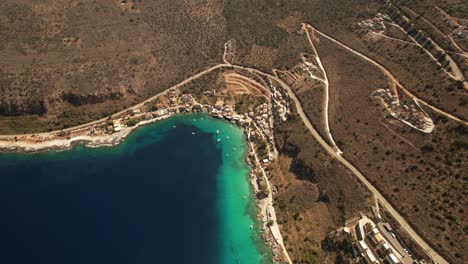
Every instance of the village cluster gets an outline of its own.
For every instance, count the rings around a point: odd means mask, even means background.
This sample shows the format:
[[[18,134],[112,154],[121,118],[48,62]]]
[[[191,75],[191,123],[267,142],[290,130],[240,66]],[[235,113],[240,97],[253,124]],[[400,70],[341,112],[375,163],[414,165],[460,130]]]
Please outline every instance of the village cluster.
[[[358,26],[362,29],[375,30],[382,30],[386,29],[386,27],[384,23],[386,21],[391,22],[391,18],[387,15],[385,14],[377,13],[377,15],[373,18],[361,21],[362,22],[358,22]]]
[[[281,122],[286,120],[290,112],[290,102],[287,94],[268,80],[268,87],[270,91],[270,97],[267,103],[262,103],[253,107],[248,113],[239,114],[235,110],[235,105],[232,101],[228,101],[226,94],[217,94],[216,90],[208,90],[203,93],[214,104],[202,104],[198,102],[194,95],[182,92],[177,89],[170,90],[165,94],[154,101],[139,108],[135,108],[122,116],[113,120],[111,125],[106,128],[107,133],[115,133],[121,131],[124,127],[166,118],[178,113],[205,112],[216,118],[223,119],[245,128],[249,150],[249,163],[253,169],[251,173],[251,182],[262,212],[263,229],[267,232],[263,233],[264,238],[271,247],[274,259],[279,261],[283,259],[283,251],[278,242],[281,237],[273,211],[271,189],[267,177],[269,172],[264,170],[276,156],[273,126],[274,120]],[[258,150],[263,147],[262,153]]]
[[[403,104],[396,95],[392,93],[389,89],[379,89],[373,93],[374,96],[380,99],[380,100],[387,110],[393,117],[414,128],[426,133],[430,133],[434,127],[433,121],[425,114],[423,110],[418,107],[415,103]]]
[[[171,89],[166,95],[162,96],[155,102],[143,107],[134,109],[130,111],[125,115],[118,119],[113,120],[113,126],[106,129],[109,133],[121,131],[123,124],[130,126],[135,124],[129,120],[137,120],[136,122],[157,118],[159,119],[166,118],[175,114],[186,113],[206,112],[217,118],[225,119],[240,126],[245,126],[250,124],[251,120],[248,116],[235,113],[232,106],[225,104],[224,100],[220,99],[217,101],[215,105],[205,105],[197,102],[193,95],[181,93],[179,89]]]
[[[71,147],[71,141],[78,140],[88,142],[86,146],[93,147],[108,145],[114,145],[120,142],[133,131],[136,127],[167,118],[176,114],[204,112],[215,118],[223,119],[244,128],[249,148],[248,163],[252,166],[251,182],[255,192],[263,224],[263,237],[271,247],[274,259],[281,262],[288,256],[276,219],[276,215],[274,210],[272,193],[276,190],[271,187],[268,178],[270,172],[266,169],[277,156],[274,139],[273,122],[285,122],[290,114],[290,103],[288,94],[270,81],[266,79],[267,89],[269,90],[266,102],[260,99],[250,105],[246,113],[237,113],[236,98],[225,91],[207,90],[202,93],[191,94],[176,88],[170,89],[149,101],[109,117],[74,129],[59,131],[42,135],[29,135],[19,138],[6,139],[11,143],[24,142],[35,143],[39,146],[54,146],[54,144],[64,149]],[[258,98],[263,98],[262,96],[258,94]]]
[[[424,260],[417,261],[408,248],[399,237],[398,235],[388,223],[380,221],[379,218],[375,218],[377,222],[363,214],[360,218],[353,219],[347,223],[347,226],[340,230],[342,232],[351,237],[354,242],[353,245],[353,249],[360,257],[361,263],[376,264],[384,263],[389,264],[409,264],[418,263],[423,264]]]
[[[282,122],[286,121],[290,113],[290,104],[289,97],[286,92],[282,89],[277,89],[279,88],[270,82],[268,85],[270,89],[271,93],[272,104],[273,110],[273,115],[276,120],[277,121]]]

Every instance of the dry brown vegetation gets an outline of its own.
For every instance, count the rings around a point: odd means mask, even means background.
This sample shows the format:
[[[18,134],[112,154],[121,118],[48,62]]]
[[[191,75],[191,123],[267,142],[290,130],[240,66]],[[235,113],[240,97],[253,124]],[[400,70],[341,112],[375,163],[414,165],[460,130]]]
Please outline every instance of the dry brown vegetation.
[[[364,40],[365,49],[364,54],[373,54],[370,56],[387,67],[395,76],[404,85],[413,93],[425,101],[437,107],[462,118],[466,120],[468,117],[468,111],[461,103],[460,99],[466,97],[466,91],[456,82],[445,75],[441,69],[421,50],[414,45],[395,42],[383,39],[378,42],[373,42]]]
[[[0,115],[8,116],[38,115],[42,117],[21,117],[15,118],[16,125],[11,126],[10,118],[0,118],[0,125],[2,133],[34,131],[63,128],[96,118],[120,110],[159,92],[220,60],[224,41],[224,21],[221,1],[206,1],[202,3],[163,1],[131,1],[140,12],[124,12],[120,1],[91,1],[85,2],[69,1],[43,1],[37,4],[30,1],[1,1],[0,6],[0,20],[5,22],[0,25],[0,90]],[[64,45],[64,38],[79,40],[79,45]],[[72,118],[62,117],[67,111]],[[27,124],[32,120],[38,122],[33,125]]]
[[[278,192],[274,197],[278,216],[278,221],[285,237],[285,242],[288,252],[292,256],[294,263],[307,263],[308,258],[315,253],[318,259],[316,263],[323,263],[327,258],[331,261],[336,255],[322,250],[321,245],[327,233],[343,225],[347,219],[356,216],[359,212],[367,210],[371,202],[371,197],[365,188],[360,185],[350,172],[345,169],[337,162],[329,157],[319,144],[312,137],[298,116],[294,115],[285,124],[277,125],[276,134],[277,147],[282,153],[278,161],[270,169],[273,175],[271,179],[272,184],[277,188]]]
[[[377,88],[388,87],[388,82],[378,69],[331,43],[323,38],[317,48],[328,71],[331,85],[331,93],[330,124],[333,135],[344,152],[344,156],[354,164],[380,190],[424,237],[453,262],[458,262],[466,258],[466,231],[465,206],[468,201],[465,194],[467,181],[467,144],[466,127],[453,121],[431,114],[435,120],[436,128],[432,134],[422,134],[403,125],[399,122],[385,117],[386,112],[368,95]]]
[[[245,0],[127,1],[124,6],[121,1],[51,1],[6,0],[0,3],[0,133],[34,132],[65,128],[105,116],[139,102],[214,64],[221,63],[224,42],[233,39],[233,54],[229,54],[229,62],[270,72],[274,69],[288,70],[300,62],[302,52],[311,52],[305,37],[299,31],[301,22],[306,22],[383,64],[415,95],[439,108],[468,120],[468,95],[457,83],[449,79],[425,53],[414,46],[383,38],[369,39],[367,32],[357,29],[357,23],[385,10],[374,1],[366,0],[283,0],[261,1]],[[368,95],[376,89],[389,87],[388,79],[373,67],[321,37],[317,47],[330,78],[330,125],[335,139],[349,160],[384,193],[423,236],[455,264],[467,261],[466,183],[467,132],[465,127],[431,113],[436,122],[434,134],[424,135],[407,128],[397,121],[385,118],[385,111]],[[274,171],[272,181],[279,191],[274,200],[289,252],[296,262],[322,263],[335,257],[320,248],[327,232],[343,224],[345,219],[366,208],[369,202],[368,194],[347,171],[328,157],[305,129],[296,116],[275,129],[280,158],[270,169]],[[436,4],[455,18],[467,20],[466,0],[431,1],[395,1],[410,8],[428,20],[445,35],[455,28],[436,9],[427,7]],[[323,86],[302,80],[293,87],[313,125],[324,136],[324,128],[321,117]],[[202,95],[206,89],[224,89],[226,84],[220,69],[204,76],[181,88],[208,102],[214,98]],[[258,98],[245,95],[237,98],[244,103],[235,106],[244,113]],[[387,35],[409,41],[400,30],[390,26]],[[430,25],[425,24],[425,29],[431,33]]]
[[[237,40],[233,62],[269,71],[273,68],[289,67],[295,65],[299,59],[298,54],[307,48],[302,35],[297,33],[301,21],[315,21],[325,28],[335,31],[346,31],[364,11],[361,7],[367,4],[368,0],[338,1],[331,3],[320,1],[296,1],[278,0],[266,2],[245,0],[235,1],[210,0],[206,1],[80,1],[43,1],[32,4],[29,0],[9,1],[0,2],[0,86],[0,129],[1,133],[35,132],[68,127],[116,112],[150,96],[221,60],[224,42],[231,38]]]
[[[328,138],[326,135],[324,106],[325,100],[325,84],[318,80],[310,78],[307,73],[298,71],[295,67],[286,71],[276,71],[276,74],[286,83],[290,86],[300,101],[302,106],[310,121],[311,120],[319,134],[328,142]],[[318,75],[319,78],[323,78],[317,70],[314,74]]]

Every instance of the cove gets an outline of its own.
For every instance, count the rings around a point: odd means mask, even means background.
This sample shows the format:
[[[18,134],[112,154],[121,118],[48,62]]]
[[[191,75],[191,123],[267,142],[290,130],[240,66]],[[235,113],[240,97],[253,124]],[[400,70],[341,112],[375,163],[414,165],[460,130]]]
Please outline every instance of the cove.
[[[271,263],[271,256],[261,237],[260,226],[256,218],[256,207],[247,178],[249,169],[245,162],[247,148],[242,129],[221,120],[214,119],[204,114],[187,114],[173,117],[138,129],[118,146],[92,149],[81,146],[62,152],[52,151],[34,154],[0,154],[0,263],[24,264],[35,263],[79,264],[84,263],[129,263],[133,264],[160,263],[202,263],[206,264],[243,263]]]

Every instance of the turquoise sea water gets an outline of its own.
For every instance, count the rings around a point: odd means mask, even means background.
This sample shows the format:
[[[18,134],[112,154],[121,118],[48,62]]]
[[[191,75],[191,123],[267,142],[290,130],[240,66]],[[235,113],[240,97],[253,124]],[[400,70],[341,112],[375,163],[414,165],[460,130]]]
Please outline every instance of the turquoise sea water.
[[[211,118],[202,114],[191,114],[171,118],[139,129],[120,145],[109,148],[90,149],[80,146],[64,152],[51,152],[35,154],[0,154],[0,209],[2,213],[0,220],[0,263],[182,263],[226,264],[231,263],[271,263],[271,256],[261,238],[260,226],[256,219],[256,209],[248,181],[248,168],[245,162],[246,146],[242,129],[224,121]]]

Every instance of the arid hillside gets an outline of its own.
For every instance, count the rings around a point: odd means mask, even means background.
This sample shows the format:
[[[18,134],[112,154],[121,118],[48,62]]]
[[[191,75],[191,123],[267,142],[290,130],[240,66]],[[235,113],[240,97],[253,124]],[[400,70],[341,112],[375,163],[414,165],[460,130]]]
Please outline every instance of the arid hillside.
[[[220,88],[229,96],[242,98],[234,104],[238,111],[247,112],[252,104],[266,101],[266,92],[260,88],[269,76],[282,81],[298,99],[301,108],[293,109],[289,118],[274,129],[278,158],[268,168],[274,190],[274,204],[287,249],[295,263],[350,263],[356,259],[351,248],[327,252],[323,245],[327,235],[361,213],[369,213],[374,200],[370,192],[342,160],[351,163],[431,247],[451,263],[467,263],[468,257],[466,207],[467,174],[468,66],[468,2],[461,0],[434,1],[370,0],[177,0],[101,0],[97,1],[59,0],[7,0],[0,3],[0,134],[33,133],[66,128],[108,116],[145,100],[190,77],[211,67],[217,69],[185,85],[184,89],[206,100],[205,92]],[[374,94],[379,89],[393,93],[388,96],[409,105],[401,106],[404,115],[417,108],[416,121],[430,119],[428,132],[409,126],[404,118],[395,118]],[[299,110],[303,112],[319,136],[311,134]],[[325,152],[327,143],[338,154]]]
[[[129,1],[111,0],[97,1],[1,1],[0,6],[0,107],[0,124],[11,127],[10,131],[23,132],[64,128],[91,120],[125,108],[178,82],[219,60],[224,42],[224,24],[221,1]]]

